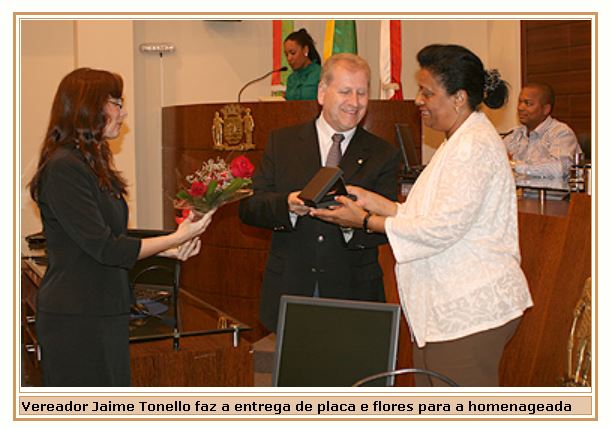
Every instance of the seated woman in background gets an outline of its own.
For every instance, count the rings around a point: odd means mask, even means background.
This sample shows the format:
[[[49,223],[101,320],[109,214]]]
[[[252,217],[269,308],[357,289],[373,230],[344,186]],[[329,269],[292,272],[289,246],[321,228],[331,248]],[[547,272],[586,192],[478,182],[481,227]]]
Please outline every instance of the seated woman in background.
[[[520,267],[515,184],[504,146],[494,127],[479,107],[482,102],[491,109],[499,108],[507,101],[507,87],[496,70],[486,71],[480,59],[466,48],[455,45],[432,45],[422,49],[417,57],[421,69],[415,74],[419,90],[415,100],[425,126],[445,133],[446,138],[417,180],[403,204],[398,204],[368,190],[348,185],[348,191],[357,197],[356,203],[344,196],[336,197],[343,206],[327,210],[321,209],[311,210],[310,215],[345,226],[386,233],[396,261],[396,275],[401,303],[412,333],[414,367],[436,371],[451,378],[461,386],[498,386],[499,365],[504,348],[515,332],[523,313],[532,303],[526,279]],[[435,379],[418,375],[415,386],[446,386]]]
[[[305,29],[301,29],[288,35],[284,42],[284,52],[288,62],[293,72],[288,78],[285,98],[288,100],[316,100],[319,80],[321,71],[321,58],[314,45],[314,41]]]

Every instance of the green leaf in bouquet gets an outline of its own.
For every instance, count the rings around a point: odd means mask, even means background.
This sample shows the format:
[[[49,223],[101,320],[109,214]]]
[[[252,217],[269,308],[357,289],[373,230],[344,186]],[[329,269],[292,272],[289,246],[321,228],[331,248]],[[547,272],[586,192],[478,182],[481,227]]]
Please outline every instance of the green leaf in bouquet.
[[[218,198],[221,193],[221,189],[219,189],[218,183],[216,180],[212,180],[209,185],[208,190],[206,193],[205,200],[207,204],[211,207],[215,207],[216,206],[218,202],[217,203]]]
[[[176,198],[188,200],[190,197],[190,196],[186,190],[183,189],[179,191],[176,196],[178,197]]]
[[[194,199],[193,208],[197,211],[201,213],[205,213],[209,211],[212,207],[203,199]]]
[[[215,192],[218,185],[218,183],[216,180],[212,180],[208,185],[208,186],[204,199],[209,205],[214,200]]]
[[[232,197],[235,192],[243,187],[247,182],[247,180],[242,178],[234,178],[231,182],[221,193],[219,196],[219,201],[221,202],[226,200]]]

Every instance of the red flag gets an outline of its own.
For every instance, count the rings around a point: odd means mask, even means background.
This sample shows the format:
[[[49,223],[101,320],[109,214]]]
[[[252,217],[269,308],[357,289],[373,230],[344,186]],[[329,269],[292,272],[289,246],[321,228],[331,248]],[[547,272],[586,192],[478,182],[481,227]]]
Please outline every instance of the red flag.
[[[401,80],[402,56],[401,27],[401,20],[381,20],[380,37],[380,68],[381,90],[380,97],[383,99],[390,99],[403,100]]]

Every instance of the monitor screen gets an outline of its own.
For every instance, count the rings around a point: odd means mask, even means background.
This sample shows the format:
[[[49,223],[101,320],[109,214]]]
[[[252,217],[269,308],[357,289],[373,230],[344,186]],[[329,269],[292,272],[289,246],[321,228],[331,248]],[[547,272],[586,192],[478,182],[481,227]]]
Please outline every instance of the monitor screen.
[[[276,355],[273,379],[273,386],[324,387],[338,387],[351,386],[360,379],[379,373],[394,370],[396,359],[400,319],[400,307],[395,304],[295,296],[282,296],[276,342]],[[391,386],[393,381],[390,377],[371,382],[366,386]]]
[[[405,123],[397,123],[395,124],[397,140],[400,147],[406,171],[412,168],[418,167],[420,164],[419,158],[410,126]]]

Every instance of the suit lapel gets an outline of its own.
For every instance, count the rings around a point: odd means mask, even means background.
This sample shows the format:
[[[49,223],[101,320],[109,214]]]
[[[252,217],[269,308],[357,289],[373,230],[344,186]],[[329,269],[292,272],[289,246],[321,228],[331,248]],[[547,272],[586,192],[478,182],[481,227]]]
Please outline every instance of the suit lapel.
[[[368,144],[366,134],[359,126],[357,129],[346,151],[343,156],[339,166],[344,172],[344,180],[347,182],[362,168],[366,165],[367,161],[371,154],[371,149]]]
[[[290,155],[295,157],[297,161],[295,163],[296,169],[291,174],[295,177],[300,177],[300,180],[305,180],[304,184],[308,182],[321,167],[320,153],[317,134],[314,121],[303,127],[295,136],[297,143],[294,147],[294,152]]]

